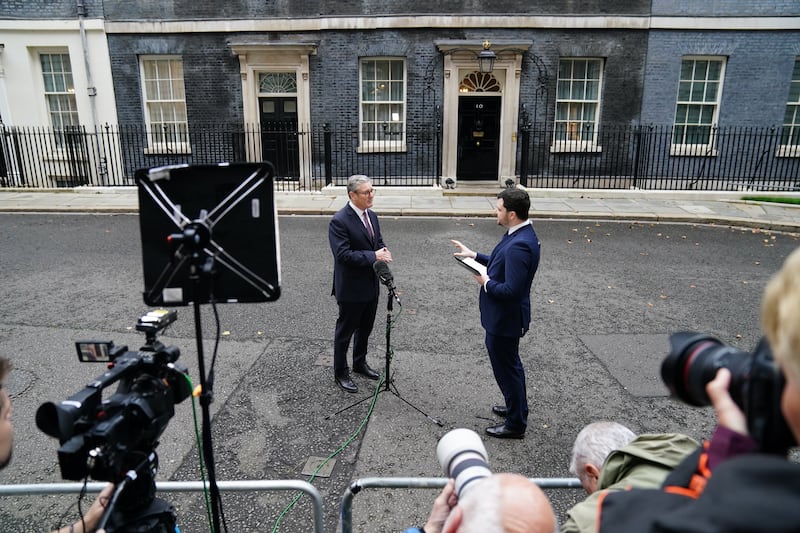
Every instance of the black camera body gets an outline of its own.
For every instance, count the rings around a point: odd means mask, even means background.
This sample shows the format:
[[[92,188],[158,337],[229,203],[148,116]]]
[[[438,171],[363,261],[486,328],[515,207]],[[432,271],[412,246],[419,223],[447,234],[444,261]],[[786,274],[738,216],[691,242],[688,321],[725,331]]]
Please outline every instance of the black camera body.
[[[759,445],[759,449],[764,452],[785,454],[789,448],[797,444],[781,412],[781,397],[785,382],[784,377],[774,360],[769,344],[765,338],[761,339],[753,352],[749,353],[725,344],[713,336],[694,332],[681,332],[670,335],[670,352],[662,363],[661,370],[662,379],[672,395],[693,406],[707,406],[711,403],[705,389],[707,383],[713,379],[720,368],[727,368],[732,374],[729,392],[733,400],[745,413],[749,432]]]
[[[97,377],[82,390],[58,404],[50,402],[41,405],[36,414],[36,425],[46,434],[59,439],[61,445],[58,454],[62,477],[71,480],[81,480],[88,476],[99,481],[119,482],[130,469],[136,469],[152,455],[161,435],[174,414],[174,406],[191,395],[191,387],[185,367],[177,363],[180,353],[178,348],[164,345],[155,339],[155,333],[173,321],[175,312],[171,310],[172,314],[156,322],[145,320],[151,313],[139,319],[137,329],[146,333],[148,342],[138,351],[129,351],[127,346],[115,346],[110,342],[77,342],[79,358],[88,352],[87,346],[95,344],[98,349],[91,352],[107,355],[108,371]],[[117,382],[117,390],[105,400],[102,396],[103,390]]]

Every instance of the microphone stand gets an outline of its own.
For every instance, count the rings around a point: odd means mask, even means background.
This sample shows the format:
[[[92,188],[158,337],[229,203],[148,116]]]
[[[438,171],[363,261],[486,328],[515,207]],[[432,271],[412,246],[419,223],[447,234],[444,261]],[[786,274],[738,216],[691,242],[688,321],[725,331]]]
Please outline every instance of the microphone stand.
[[[386,346],[385,353],[384,388],[378,391],[378,394],[388,391],[412,408],[440,427],[445,426],[440,420],[432,417],[402,397],[394,384],[394,380],[391,375],[390,371],[392,355],[391,338],[393,303],[396,299],[398,305],[402,306],[391,278],[385,278],[381,276],[379,278],[383,284],[387,286],[388,290],[386,328],[385,336]],[[374,396],[368,396],[332,414],[325,417],[325,419],[329,419],[330,417],[341,413],[372,398]]]

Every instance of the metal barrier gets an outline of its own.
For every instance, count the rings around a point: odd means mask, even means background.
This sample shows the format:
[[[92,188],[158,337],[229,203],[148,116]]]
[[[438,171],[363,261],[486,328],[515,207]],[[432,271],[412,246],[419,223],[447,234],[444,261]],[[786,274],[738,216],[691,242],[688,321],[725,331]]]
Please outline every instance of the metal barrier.
[[[354,496],[366,488],[443,488],[447,482],[449,478],[368,478],[358,479],[352,482],[342,495],[340,507],[342,528],[342,533],[352,533],[352,504]],[[583,488],[578,478],[530,478],[530,481],[536,484],[543,489],[578,488]]]
[[[240,481],[217,481],[219,491],[274,491],[297,490],[305,492],[312,499],[314,514],[315,533],[323,533],[324,529],[323,500],[316,487],[304,481],[296,480],[244,480]],[[26,484],[10,485],[0,485],[0,496],[26,496],[46,494],[77,494],[84,490],[88,493],[98,493],[108,484],[93,482],[85,485],[81,483]],[[156,483],[157,492],[202,492],[209,486],[200,481],[176,482],[161,481]]]

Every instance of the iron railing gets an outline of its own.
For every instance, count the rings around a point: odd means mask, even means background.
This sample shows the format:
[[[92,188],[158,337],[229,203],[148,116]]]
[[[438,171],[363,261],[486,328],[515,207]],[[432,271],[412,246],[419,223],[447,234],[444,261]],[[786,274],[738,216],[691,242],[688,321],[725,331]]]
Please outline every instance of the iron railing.
[[[0,187],[73,187],[83,185],[110,186],[132,185],[136,169],[167,165],[271,160],[276,167],[276,187],[281,190],[318,190],[329,184],[342,185],[351,174],[368,174],[381,186],[430,186],[442,183],[442,130],[435,121],[429,124],[370,131],[369,139],[357,126],[342,124],[301,125],[285,123],[258,125],[223,124],[193,125],[184,133],[161,131],[156,135],[141,126],[103,125],[95,128],[75,127],[58,131],[47,128],[0,125]],[[711,127],[702,144],[675,145],[672,126],[645,125],[603,126],[596,131],[575,132],[561,125],[526,123],[519,126],[514,177],[525,186],[608,189],[794,191],[800,189],[800,146],[784,145],[780,127]]]

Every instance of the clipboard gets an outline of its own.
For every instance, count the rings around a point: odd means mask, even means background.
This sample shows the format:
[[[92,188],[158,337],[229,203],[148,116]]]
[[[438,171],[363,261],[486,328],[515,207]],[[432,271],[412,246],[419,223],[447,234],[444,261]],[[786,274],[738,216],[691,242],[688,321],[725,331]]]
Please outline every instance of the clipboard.
[[[486,266],[483,265],[472,258],[457,256],[453,256],[458,262],[460,264],[467,269],[473,274],[482,276],[486,275],[487,270]]]

